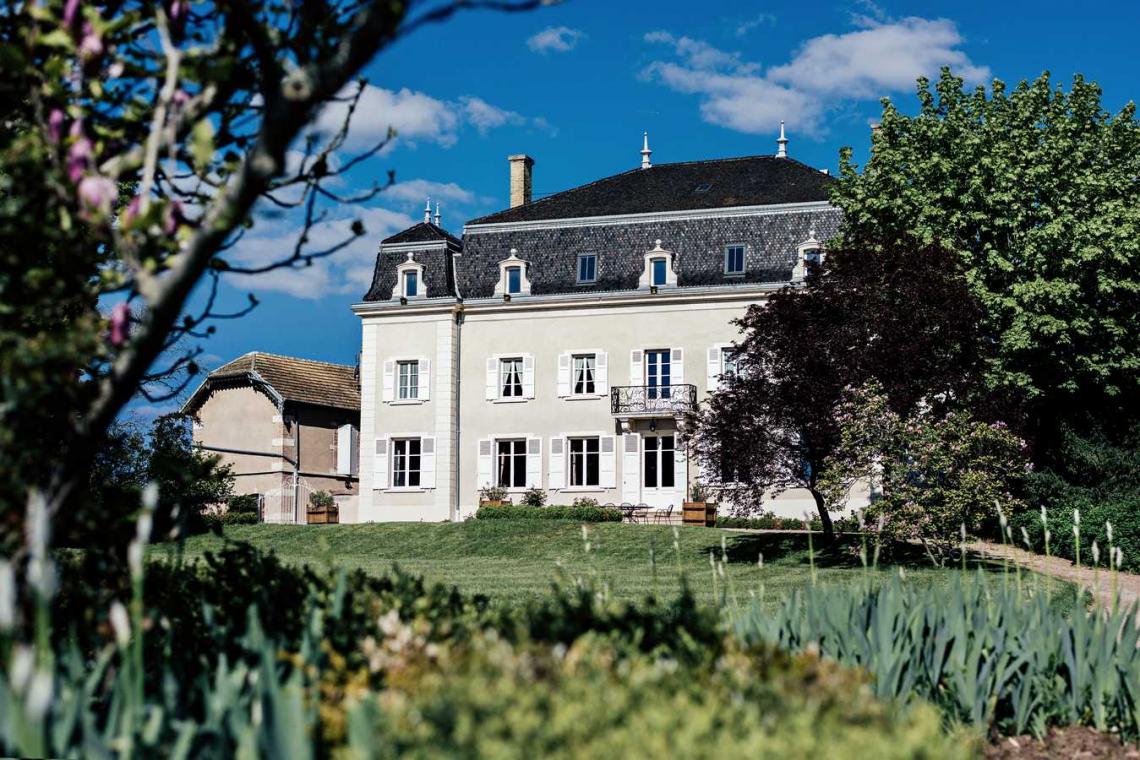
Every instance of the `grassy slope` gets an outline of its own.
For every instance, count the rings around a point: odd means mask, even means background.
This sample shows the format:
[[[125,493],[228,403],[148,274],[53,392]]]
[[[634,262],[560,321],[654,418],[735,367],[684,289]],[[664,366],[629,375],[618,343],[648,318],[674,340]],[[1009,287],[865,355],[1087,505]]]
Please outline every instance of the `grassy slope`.
[[[284,561],[321,566],[329,564],[381,574],[395,564],[429,579],[502,600],[516,600],[547,590],[559,574],[559,562],[570,578],[599,576],[615,597],[637,599],[655,590],[649,548],[656,553],[657,590],[668,595],[679,589],[678,555],[673,548],[673,530],[667,526],[589,525],[592,554],[585,553],[581,525],[567,521],[471,521],[460,524],[383,524],[320,526],[263,525],[227,527],[224,538],[211,535],[194,537],[184,545],[188,557],[222,546],[225,540],[246,541],[263,550],[274,550]],[[679,533],[680,563],[699,596],[709,602],[713,597],[709,550],[720,556],[722,535],[727,542],[729,587],[743,603],[752,591],[773,602],[794,589],[811,583],[806,535],[754,534],[699,528],[680,528]],[[851,583],[863,575],[857,556],[848,550],[822,553],[816,557],[819,583]],[[934,569],[919,556],[905,562],[908,582],[936,586],[947,581],[949,571]],[[153,547],[154,557],[173,557],[174,545]],[[757,568],[758,553],[764,554],[764,569]],[[879,569],[880,577],[895,568]]]

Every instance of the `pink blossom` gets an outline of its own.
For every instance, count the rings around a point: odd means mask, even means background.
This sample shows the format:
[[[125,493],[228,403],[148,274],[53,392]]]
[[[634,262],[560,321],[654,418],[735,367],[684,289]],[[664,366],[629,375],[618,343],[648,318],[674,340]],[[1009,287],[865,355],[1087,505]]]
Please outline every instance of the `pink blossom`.
[[[167,206],[163,219],[163,230],[165,234],[172,235],[177,231],[178,227],[186,222],[182,205],[180,201],[175,200]]]
[[[82,177],[78,187],[78,196],[81,206],[88,211],[94,211],[106,214],[110,212],[111,205],[117,195],[117,186],[110,178],[95,175]]]
[[[110,341],[112,345],[119,346],[126,342],[129,334],[129,318],[130,314],[128,304],[123,302],[116,305],[112,311],[110,323]]]
[[[71,145],[68,154],[68,176],[73,183],[79,182],[89,167],[93,153],[93,147],[91,141],[83,135]]]
[[[80,3],[79,0],[67,0],[64,10],[62,18],[63,25],[68,28],[72,28],[79,10]]]
[[[180,0],[175,0],[170,5],[168,14],[171,20],[176,22],[180,19],[185,9],[185,3]]]
[[[49,115],[48,124],[48,130],[49,138],[52,143],[58,143],[62,136],[62,132],[65,121],[65,116],[62,110],[58,109],[53,109]]]
[[[81,60],[88,61],[97,58],[103,54],[104,49],[101,35],[97,32],[91,24],[88,22],[84,24],[83,33],[83,37],[79,45],[78,52]]]
[[[122,214],[121,223],[125,229],[132,226],[138,217],[141,207],[141,197],[135,195],[131,200]]]

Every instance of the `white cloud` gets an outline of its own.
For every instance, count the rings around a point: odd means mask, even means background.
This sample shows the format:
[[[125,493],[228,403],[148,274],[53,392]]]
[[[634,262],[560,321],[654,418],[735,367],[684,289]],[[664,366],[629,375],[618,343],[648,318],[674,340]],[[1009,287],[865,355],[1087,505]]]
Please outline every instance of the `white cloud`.
[[[953,21],[910,17],[885,23],[864,15],[862,28],[843,34],[814,37],[803,44],[789,62],[763,70],[761,65],[744,60],[739,53],[721,50],[705,42],[660,31],[645,34],[645,42],[670,46],[675,60],[656,60],[642,71],[643,78],[659,82],[676,91],[699,96],[701,115],[706,121],[747,133],[770,133],[784,120],[799,134],[818,136],[825,131],[824,116],[845,101],[879,97],[911,88],[919,75],[932,76],[944,65],[951,65],[957,74],[972,82],[982,82],[990,76],[989,68],[972,63],[960,46],[964,42]]]
[[[568,52],[574,49],[580,41],[586,37],[585,32],[565,26],[552,27],[545,29],[528,38],[527,44],[531,51],[542,54],[553,52]]]
[[[776,15],[765,13],[761,13],[748,19],[742,20],[736,23],[734,32],[736,37],[742,37],[746,35],[756,28],[762,25],[775,23],[776,19]]]
[[[414,179],[408,181],[398,182],[384,192],[383,197],[390,200],[396,200],[421,204],[429,197],[434,201],[467,205],[476,202],[475,194],[453,182],[443,183],[422,179]]]
[[[549,130],[549,124],[542,118],[527,117],[491,104],[476,96],[463,96],[454,101],[443,100],[407,88],[392,90],[366,84],[353,115],[345,148],[350,151],[367,150],[388,137],[391,129],[396,134],[385,150],[390,152],[397,144],[411,145],[431,143],[447,148],[455,144],[462,128],[468,124],[483,134],[490,129],[506,126],[528,126]],[[346,99],[355,93],[356,85],[351,85],[342,90],[340,101],[328,104],[315,121],[316,130],[330,136],[340,129],[348,112],[349,104]]]

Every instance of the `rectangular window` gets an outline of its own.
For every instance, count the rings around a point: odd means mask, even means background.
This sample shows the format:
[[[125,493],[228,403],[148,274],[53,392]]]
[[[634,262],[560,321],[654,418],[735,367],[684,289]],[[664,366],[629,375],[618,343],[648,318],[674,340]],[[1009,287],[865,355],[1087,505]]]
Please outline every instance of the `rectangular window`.
[[[664,436],[648,436],[644,438],[644,487],[649,488],[673,488],[675,483],[674,470],[674,436],[662,435]]]
[[[809,273],[817,271],[821,266],[823,259],[821,249],[817,248],[810,248],[804,250],[803,254],[805,267],[805,272]]]
[[[523,360],[520,358],[500,359],[500,378],[501,398],[522,397],[523,393]]]
[[[497,440],[498,469],[497,486],[509,488],[523,488],[526,484],[527,461],[526,444],[526,439]]]
[[[570,468],[570,486],[598,486],[600,482],[599,443],[599,438],[594,437],[590,438],[569,438]]]
[[[721,375],[735,375],[737,370],[735,351],[724,347],[721,352]]]
[[[646,351],[645,356],[647,396],[650,400],[670,398],[671,376],[670,349]]]
[[[743,274],[745,271],[745,246],[742,244],[734,244],[726,247],[725,252],[725,261],[724,274],[731,275]]]
[[[416,488],[420,486],[421,439],[415,438],[411,439],[393,439],[392,454],[392,486],[398,488]]]
[[[652,271],[652,280],[651,284],[655,286],[662,286],[666,284],[666,258],[656,258],[651,261]]]
[[[594,394],[596,387],[595,379],[596,373],[596,357],[593,353],[585,355],[574,355],[573,360],[573,391],[574,395]]]
[[[418,295],[418,273],[415,271],[404,272],[404,293],[405,297],[414,297]]]
[[[592,283],[596,281],[597,273],[597,258],[596,254],[590,253],[583,253],[578,255],[578,262],[577,283]]]
[[[398,391],[397,395],[399,400],[404,400],[417,399],[419,395],[418,361],[400,361],[398,364]]]
[[[507,270],[507,294],[516,294],[521,293],[521,267],[509,267]]]

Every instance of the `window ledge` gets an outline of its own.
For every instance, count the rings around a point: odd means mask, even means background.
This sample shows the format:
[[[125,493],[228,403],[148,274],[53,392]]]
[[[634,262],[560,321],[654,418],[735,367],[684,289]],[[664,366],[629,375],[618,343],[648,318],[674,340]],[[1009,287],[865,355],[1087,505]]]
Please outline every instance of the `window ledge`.
[[[615,490],[617,487],[605,487],[598,485],[600,486],[573,486],[557,489],[558,493],[602,493]]]
[[[492,403],[503,404],[524,403],[533,399],[525,397],[508,397],[506,398],[491,399]]]
[[[424,487],[390,487],[392,488],[378,489],[386,493],[422,493],[432,490]]]
[[[594,393],[596,394],[574,394],[562,397],[563,400],[568,401],[578,401],[597,400],[606,398],[606,394]]]
[[[390,406],[400,406],[423,405],[427,400],[425,399],[404,399],[400,400],[395,400],[387,402]]]
[[[723,276],[726,278],[742,278],[746,276],[747,272],[725,272]]]

